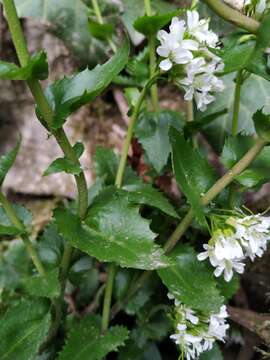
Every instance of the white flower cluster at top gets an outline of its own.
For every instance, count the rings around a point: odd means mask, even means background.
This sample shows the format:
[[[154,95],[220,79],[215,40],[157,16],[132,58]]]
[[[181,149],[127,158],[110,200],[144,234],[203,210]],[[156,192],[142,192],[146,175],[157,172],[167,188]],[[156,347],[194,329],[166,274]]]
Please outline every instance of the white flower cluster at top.
[[[258,214],[241,217],[228,217],[226,221],[227,228],[222,230],[220,229],[214,231],[212,237],[208,243],[204,245],[205,252],[203,252],[198,255],[198,259],[201,261],[209,258],[211,265],[216,268],[214,273],[217,277],[224,273],[224,279],[228,282],[232,279],[234,271],[240,274],[244,272],[244,265],[243,260],[248,257],[253,261],[256,256],[261,257],[267,248],[267,244],[270,239],[270,233],[269,229],[270,225],[270,217],[266,217]]]
[[[209,30],[209,20],[205,19],[200,19],[197,11],[187,11],[187,22],[176,17],[173,18],[168,32],[161,30],[158,33],[158,39],[161,43],[157,50],[158,55],[164,58],[159,65],[162,71],[168,71],[177,66],[178,67],[177,76],[174,80],[184,88],[185,92],[185,100],[189,101],[194,98],[197,104],[198,109],[202,111],[206,110],[207,105],[215,100],[214,93],[224,91],[224,86],[223,81],[216,76],[215,73],[222,70],[224,66],[221,59],[209,50],[211,48],[217,48],[218,42],[218,37],[213,31]]]
[[[225,319],[228,317],[225,304],[221,307],[219,313],[206,316],[202,313],[196,312],[182,304],[177,300],[176,300],[172,294],[168,294],[169,299],[174,300],[175,306],[175,315],[176,333],[170,336],[180,348],[182,359],[186,358],[187,360],[196,359],[199,357],[202,352],[211,350],[215,341],[217,340],[224,341],[226,334],[226,332],[229,327]]]

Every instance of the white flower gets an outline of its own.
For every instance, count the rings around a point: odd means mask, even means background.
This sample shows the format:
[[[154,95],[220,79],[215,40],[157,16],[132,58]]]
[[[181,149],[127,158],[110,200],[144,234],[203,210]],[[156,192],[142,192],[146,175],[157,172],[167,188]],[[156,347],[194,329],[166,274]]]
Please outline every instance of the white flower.
[[[208,104],[209,104],[215,100],[215,97],[211,94],[214,92],[220,92],[224,90],[224,86],[223,81],[217,78],[214,74],[214,72],[218,66],[220,59],[213,60],[208,64],[203,57],[197,57],[190,61],[190,63],[185,67],[187,75],[185,78],[179,80],[179,84],[183,86],[186,92],[184,98],[187,102],[194,98],[197,104],[198,109],[202,111],[206,110]]]
[[[187,26],[189,34],[193,36],[195,39],[201,43],[204,43],[211,47],[216,47],[216,46],[218,42],[218,37],[213,31],[209,30],[209,20],[207,19],[199,19],[199,13],[195,10],[191,11],[187,11]]]
[[[160,30],[157,37],[161,44],[157,49],[157,53],[162,57],[167,58],[161,62],[159,66],[162,70],[167,71],[175,64],[187,64],[193,57],[192,51],[198,50],[199,45],[196,41],[188,39],[184,39],[184,36],[186,29],[184,20],[180,20],[176,17],[174,17],[169,28],[170,32],[169,33],[164,30]]]
[[[208,335],[217,339],[223,342],[226,335],[226,331],[228,330],[229,326],[226,322],[226,317],[227,319],[228,315],[225,304],[220,308],[220,312],[218,314],[214,314],[210,316],[210,321],[208,331]]]
[[[270,233],[269,229],[270,225],[270,217],[266,217],[259,215],[253,215],[242,218],[229,218],[227,222],[232,225],[235,229],[235,237],[239,239],[239,241],[245,252],[245,256],[248,256],[253,261],[256,256],[261,257],[267,248],[267,244],[270,239]]]
[[[244,263],[240,262],[244,259],[243,252],[241,245],[231,232],[216,231],[211,239],[208,244],[204,244],[203,246],[206,251],[201,253],[197,255],[198,260],[202,261],[208,258],[212,266],[215,267],[214,275],[217,277],[221,276],[224,272],[224,279],[228,282],[232,279],[234,271],[241,274],[244,272]]]
[[[206,316],[205,314],[196,312],[188,308],[182,304],[178,307],[176,307],[176,318],[178,322],[176,326],[176,333],[171,335],[170,338],[180,347],[180,351],[184,354],[186,359],[192,360],[198,359],[203,352],[211,350],[215,341],[218,340],[224,341],[226,334],[226,332],[229,327],[226,321],[228,315],[226,310],[226,306],[223,305],[218,313],[211,314]]]

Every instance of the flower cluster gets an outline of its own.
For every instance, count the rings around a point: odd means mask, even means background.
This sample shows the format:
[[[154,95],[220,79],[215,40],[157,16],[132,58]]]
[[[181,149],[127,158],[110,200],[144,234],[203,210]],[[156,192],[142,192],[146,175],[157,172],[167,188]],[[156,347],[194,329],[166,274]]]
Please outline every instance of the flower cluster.
[[[164,58],[159,65],[163,71],[168,71],[177,66],[177,75],[174,81],[185,89],[185,100],[190,100],[195,99],[198,108],[202,111],[206,110],[207,105],[215,100],[214,93],[224,91],[224,83],[214,74],[222,70],[224,66],[220,58],[212,53],[209,49],[213,48],[217,48],[218,42],[218,37],[213,31],[209,30],[209,20],[204,19],[200,19],[197,11],[187,11],[187,21],[174,17],[169,28],[169,32],[162,30],[158,32],[158,39],[161,43],[157,49],[157,53]]]
[[[269,230],[270,226],[270,217],[266,217],[258,214],[256,215],[245,216],[239,217],[227,217],[226,222],[227,228],[223,229],[218,229],[214,231],[208,244],[204,244],[205,251],[198,255],[198,260],[202,261],[208,258],[212,266],[216,268],[214,273],[217,277],[224,273],[224,279],[228,282],[232,279],[234,271],[240,274],[244,272],[244,265],[243,260],[248,257],[253,261],[256,256],[261,257],[266,249],[268,241],[270,240],[270,234]]]
[[[187,360],[196,359],[199,357],[202,352],[211,350],[215,341],[217,340],[224,341],[226,334],[226,332],[229,326],[225,320],[228,316],[225,305],[222,306],[218,314],[211,314],[209,317],[202,313],[196,312],[182,304],[178,301],[174,299],[173,295],[168,294],[168,297],[175,302],[175,317],[176,333],[170,336],[180,348],[182,355],[186,357]]]

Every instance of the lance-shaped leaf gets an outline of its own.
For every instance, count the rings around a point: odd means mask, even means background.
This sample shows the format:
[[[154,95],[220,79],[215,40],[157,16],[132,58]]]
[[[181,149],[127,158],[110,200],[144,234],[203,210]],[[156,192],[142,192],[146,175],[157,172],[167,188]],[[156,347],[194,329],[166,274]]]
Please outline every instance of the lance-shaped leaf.
[[[17,155],[20,147],[21,141],[22,140],[19,140],[16,145],[11,151],[6,154],[1,156],[0,159],[0,186],[1,186],[9,170],[12,166],[15,161]]]
[[[88,28],[92,36],[98,39],[102,40],[106,40],[112,36],[114,29],[114,25],[109,23],[105,23],[101,24],[90,18],[88,21]]]
[[[0,317],[1,326],[0,329],[0,339],[1,344],[0,349],[0,359],[7,360],[13,360],[17,359],[24,360],[36,360],[39,347],[43,341],[44,341],[50,326],[50,316],[48,303],[39,299],[37,300],[25,300],[13,307]]]
[[[80,164],[74,162],[65,156],[66,157],[60,158],[59,158],[53,161],[44,173],[43,176],[47,176],[53,174],[53,173],[64,172],[76,175],[79,175],[82,171]],[[75,153],[78,159],[82,154],[84,149],[83,143],[77,142],[74,146],[73,148]]]
[[[79,324],[74,326],[68,335],[68,339],[62,351],[59,356],[58,360],[101,360],[109,353],[118,349],[118,347],[123,346],[128,337],[128,330],[122,326],[116,326],[112,327],[104,334],[101,333],[100,328],[100,319],[96,316],[89,316],[81,320]]]
[[[203,224],[205,221],[203,209],[200,203],[201,196],[212,186],[215,181],[215,178],[213,170],[205,159],[202,158],[196,150],[194,150],[190,144],[186,142],[183,135],[179,133],[175,128],[171,128],[170,134],[172,147],[173,168],[177,182],[191,206],[199,222]]]
[[[36,79],[43,80],[48,77],[48,69],[47,56],[45,52],[41,51],[33,56],[29,61],[26,66],[20,67],[12,63],[4,61],[0,61],[0,79],[17,80],[23,80]]]
[[[174,263],[175,264],[165,269],[158,270],[158,273],[164,283],[175,298],[189,307],[195,310],[200,310],[206,312],[218,312],[224,300],[220,294],[211,271],[205,263],[198,261],[196,254],[191,246],[184,245],[180,245],[171,253],[171,257]]]
[[[179,16],[182,11],[183,13],[183,10],[179,11],[178,9],[178,11],[174,11],[169,13],[161,14],[156,14],[151,16],[147,16],[147,15],[137,18],[133,25],[136,30],[146,36],[148,36],[152,34],[156,34],[156,33],[170,22],[173,17],[178,16]]]
[[[116,262],[121,266],[149,270],[168,266],[169,262],[162,249],[159,245],[155,244],[154,240],[156,235],[149,229],[149,221],[141,217],[139,213],[139,206],[129,203],[127,198],[118,193],[112,193],[110,188],[109,191],[105,192],[98,196],[90,209],[84,222],[81,222],[77,216],[65,209],[56,209],[54,213],[55,218],[59,231],[70,244],[91,256],[96,257],[99,261],[110,262]]]
[[[46,93],[47,98],[51,105],[54,111],[55,117],[54,116],[53,128],[56,129],[62,126],[68,116],[73,112],[82,106],[91,101],[97,96],[109,85],[116,75],[122,71],[128,60],[129,50],[129,44],[127,39],[115,55],[103,65],[98,65],[92,70],[87,69],[77,74],[70,77],[66,77],[56,82],[47,88]]]

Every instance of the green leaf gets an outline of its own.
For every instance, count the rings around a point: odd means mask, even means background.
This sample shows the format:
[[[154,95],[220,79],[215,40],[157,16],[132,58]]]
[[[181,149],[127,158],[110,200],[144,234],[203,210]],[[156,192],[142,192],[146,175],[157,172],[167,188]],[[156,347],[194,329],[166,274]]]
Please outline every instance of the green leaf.
[[[265,114],[263,113],[263,109],[259,109],[253,116],[253,119],[256,131],[258,135],[258,136],[267,141],[270,141],[270,116],[269,114]]]
[[[145,11],[144,8],[144,0],[139,0],[136,2],[136,6],[134,6],[134,0],[122,0],[124,10],[121,18],[125,26],[134,45],[138,45],[144,38],[142,34],[138,33],[135,29],[133,25],[137,18],[143,16]],[[176,6],[168,2],[161,0],[155,0],[152,5],[153,11],[162,14],[170,12],[176,10]]]
[[[40,259],[46,268],[50,270],[59,266],[61,262],[64,246],[64,241],[62,237],[58,234],[56,225],[52,223],[47,226],[42,234],[38,239],[36,243],[36,247],[38,255]]]
[[[200,310],[206,312],[219,311],[224,299],[220,294],[217,288],[215,280],[210,270],[205,263],[199,262],[193,249],[187,245],[180,245],[171,253],[171,257],[175,264],[165,269],[159,269],[158,273],[164,283],[167,287],[170,293],[172,293],[176,299],[195,310]]]
[[[217,280],[217,286],[222,296],[228,301],[233,297],[240,287],[240,280],[238,275],[236,274],[235,274],[230,282],[226,282],[223,277],[221,277],[218,279]]]
[[[48,68],[47,57],[46,52],[42,51],[32,56],[27,65],[23,67],[19,67],[15,64],[3,61],[0,61],[0,79],[17,80],[25,80],[36,79],[43,80],[48,77]]]
[[[37,299],[38,300],[25,300],[13,307],[0,317],[1,326],[0,331],[1,344],[0,351],[0,360],[13,360],[17,359],[24,360],[35,360],[37,355],[40,344],[44,341],[50,326],[50,317],[48,303]]]
[[[46,272],[46,276],[42,276],[38,274],[36,275],[25,278],[23,283],[25,290],[31,294],[31,295],[41,297],[46,297],[50,298],[57,297],[60,295],[61,288],[60,290],[59,276],[59,272],[58,269],[57,269]]]
[[[153,35],[157,33],[160,29],[164,27],[170,22],[173,17],[178,16],[179,16],[182,11],[183,13],[183,10],[174,11],[169,13],[161,14],[157,14],[150,16],[145,15],[136,19],[133,25],[136,30],[146,36]]]
[[[0,288],[3,289],[14,290],[20,287],[21,283],[22,277],[29,275],[31,268],[30,264],[31,262],[30,258],[26,250],[24,243],[20,240],[15,242],[14,241],[10,242],[7,250],[1,254],[0,261]]]
[[[235,77],[234,73],[223,77],[226,88],[222,93],[216,94],[216,101],[209,105],[204,113],[198,112],[196,115],[196,122],[207,115],[213,114],[226,108],[228,111],[226,114],[222,115],[205,127],[203,132],[206,137],[214,148],[219,152],[222,150],[226,137],[231,133],[232,125],[233,104],[235,84],[233,80]],[[239,119],[238,133],[241,133],[245,135],[253,135],[255,131],[254,125],[252,120],[252,116],[257,109],[261,109],[265,105],[270,103],[270,83],[261,77],[252,74],[243,84],[241,88],[241,93]],[[266,111],[270,110],[269,106],[265,107]]]
[[[123,346],[128,336],[128,331],[125,327],[119,326],[115,326],[109,329],[105,334],[101,334],[100,329],[100,322],[98,316],[88,316],[81,320],[80,323],[72,328],[68,336],[68,340],[59,356],[58,360],[101,360],[109,353],[118,349],[118,347]]]
[[[199,359],[200,360],[222,360],[224,359],[221,351],[218,345],[215,343],[213,346],[212,350],[202,353]]]
[[[88,254],[95,257],[100,261],[109,262],[115,262],[124,267],[132,267],[140,269],[153,269],[166,266],[168,265],[168,261],[160,247],[154,243],[155,234],[150,230],[148,221],[140,216],[139,211],[139,207],[129,203],[121,194],[115,193],[108,189],[99,195],[90,209],[84,222],[80,222],[79,218],[67,210],[61,209],[56,209],[54,214],[58,228],[63,237],[75,247]]]
[[[51,163],[47,169],[43,174],[43,176],[47,176],[55,173],[64,172],[75,175],[79,175],[82,171],[80,164],[74,162],[65,156],[66,157],[60,158],[58,158]],[[77,158],[79,158],[82,154],[84,150],[84,148],[83,144],[79,142],[75,144],[73,148],[76,154]]]
[[[10,220],[6,214],[5,210],[0,205],[0,235],[17,235],[25,233],[27,228],[31,225],[32,219],[32,214],[24,207],[20,205],[13,204],[11,205],[19,218],[23,223],[25,225],[25,229],[23,230],[19,229],[13,225]]]
[[[145,204],[157,208],[168,215],[176,218],[180,218],[173,207],[166,198],[161,192],[154,188],[149,184],[139,183],[134,184],[124,185],[121,189],[128,191],[128,198],[130,202],[134,202],[137,204]]]
[[[177,112],[165,110],[160,112],[143,112],[141,115],[137,125],[135,129],[135,134],[142,146],[144,150],[149,161],[157,172],[160,173],[168,161],[169,155],[171,151],[171,147],[169,137],[169,130],[170,126],[174,126],[180,130],[184,124],[184,122],[182,114]]]
[[[120,349],[119,356],[119,360],[162,360],[159,350],[156,344],[151,342],[146,342],[142,349],[137,345],[135,340],[130,340],[123,349]]]
[[[82,106],[91,101],[103,92],[113,80],[116,75],[122,71],[128,60],[129,50],[129,44],[127,39],[115,55],[103,65],[98,65],[92,70],[87,69],[77,74],[70,77],[66,77],[56,82],[47,88],[46,93],[47,98],[53,108],[55,117],[54,116],[53,128],[56,129],[60,128],[64,123],[66,118],[73,112]]]
[[[92,37],[88,29],[88,19],[89,9],[82,0],[27,0],[15,0],[17,10],[20,17],[31,17],[40,21],[45,22],[51,32],[62,40],[71,52],[80,65],[84,66],[87,64],[94,67],[98,61],[104,61],[107,56],[107,50],[103,43]]]
[[[96,177],[101,178],[105,177],[105,184],[109,185],[114,184],[119,161],[116,155],[113,151],[114,150],[110,149],[98,146],[96,149],[94,159]]]
[[[250,136],[236,135],[238,136],[231,136],[226,139],[224,146],[222,151],[221,158],[220,158],[223,165],[228,169],[232,168],[244,155],[252,146],[254,143],[254,139]]]
[[[215,182],[215,178],[213,170],[205,159],[202,158],[197,151],[193,149],[191,145],[185,141],[184,136],[175,129],[171,128],[170,134],[173,154],[172,155],[173,168],[177,182],[191,206],[197,218],[201,224],[205,223],[203,208],[200,204],[200,198],[211,186]]]
[[[20,147],[21,141],[21,139],[20,139],[12,150],[6,154],[1,156],[0,159],[0,186],[2,185],[5,178],[9,170],[12,166],[15,161],[16,158]]]
[[[119,158],[112,149],[101,147],[97,147],[94,158],[95,170],[97,179],[102,179],[102,182],[106,185],[114,185],[119,162]],[[126,166],[123,182],[123,184],[132,183],[138,180],[138,176],[135,173],[130,166]]]
[[[96,21],[92,20],[94,19],[89,19],[88,22],[88,28],[92,36],[98,39],[102,40],[106,40],[111,37],[112,33],[113,35],[114,28],[113,24],[106,23],[101,24]]]
[[[240,184],[246,188],[250,188],[259,187],[270,180],[270,177],[269,168],[258,168],[254,169],[247,169],[235,178]]]

